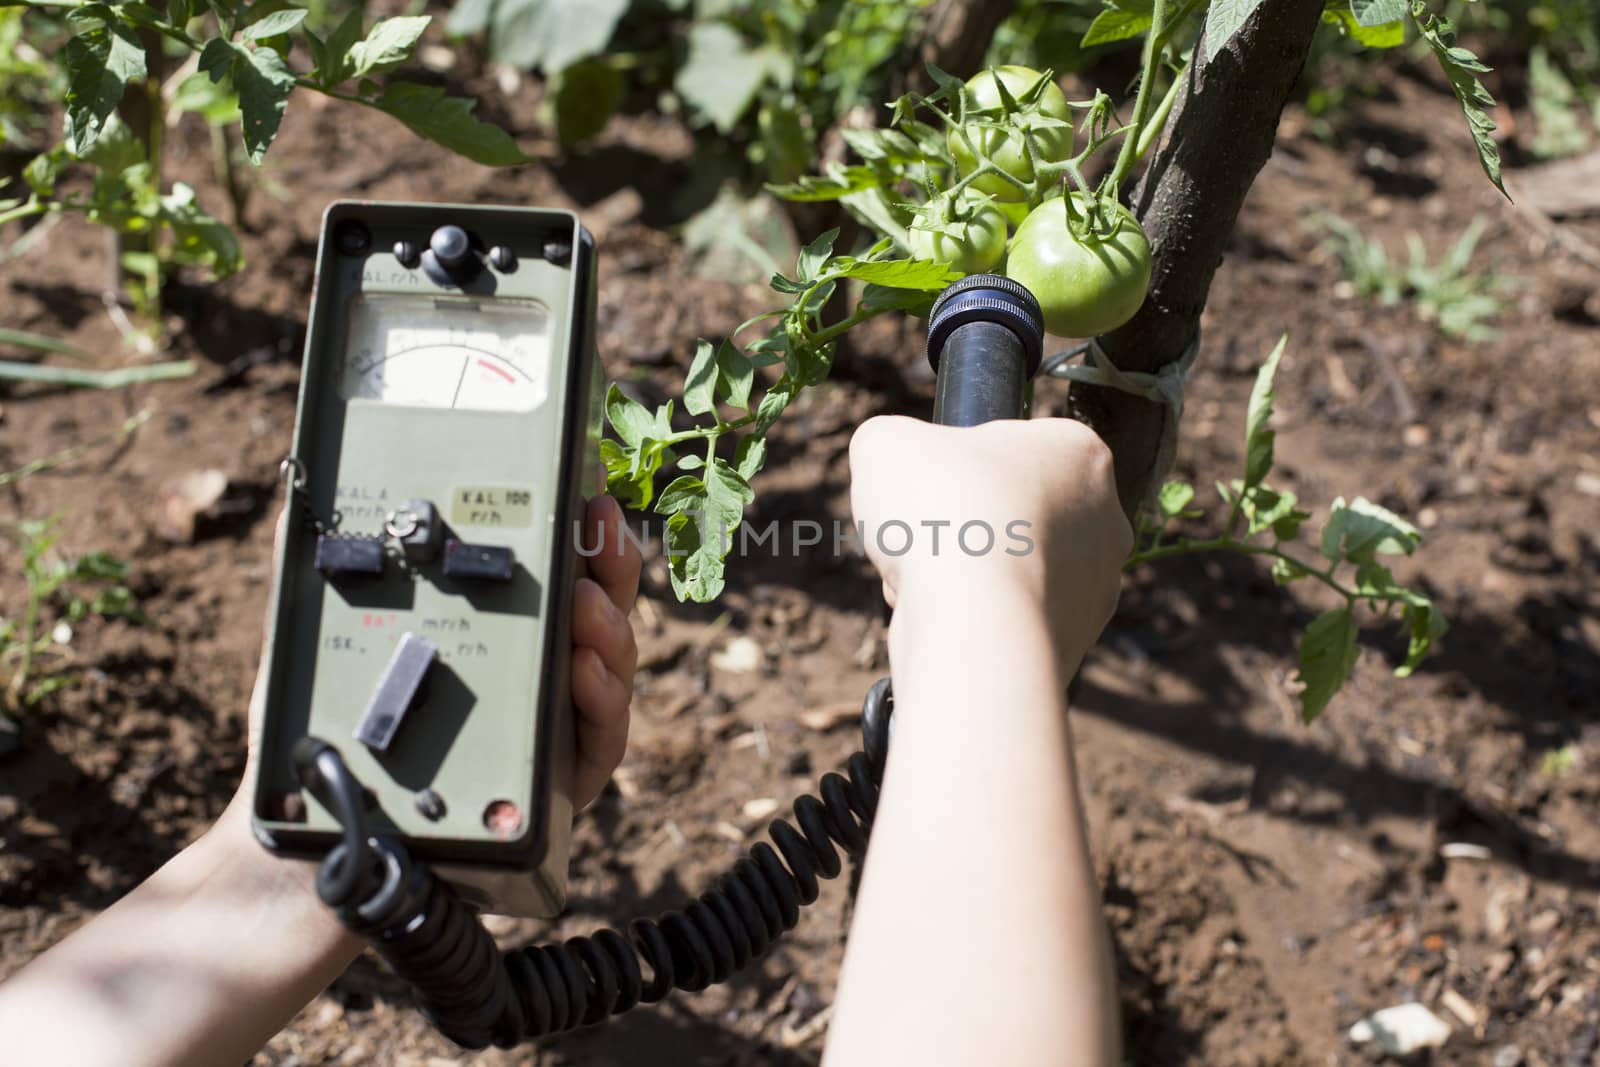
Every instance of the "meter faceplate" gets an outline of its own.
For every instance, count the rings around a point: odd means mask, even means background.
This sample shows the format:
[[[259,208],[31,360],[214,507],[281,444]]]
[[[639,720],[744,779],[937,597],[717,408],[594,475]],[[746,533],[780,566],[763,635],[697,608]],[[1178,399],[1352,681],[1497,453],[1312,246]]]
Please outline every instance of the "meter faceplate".
[[[308,733],[335,744],[374,798],[373,825],[402,835],[409,850],[451,879],[474,905],[505,914],[550,915],[564,905],[572,768],[568,614],[584,496],[598,485],[599,367],[594,355],[594,245],[572,213],[550,210],[344,201],[331,205],[324,218],[293,443],[304,486],[294,494],[274,588],[263,719],[252,796],[256,831],[270,848],[292,854],[321,855],[338,841],[337,822],[295,779],[290,752]],[[387,749],[378,749],[353,736],[405,634],[424,639],[438,650]],[[510,575],[446,574],[445,554],[410,559],[384,523],[409,501],[430,502],[453,550],[511,558]],[[381,574],[319,568],[319,539],[384,539]],[[415,253],[446,225],[460,226],[474,243],[471,261],[448,277]]]

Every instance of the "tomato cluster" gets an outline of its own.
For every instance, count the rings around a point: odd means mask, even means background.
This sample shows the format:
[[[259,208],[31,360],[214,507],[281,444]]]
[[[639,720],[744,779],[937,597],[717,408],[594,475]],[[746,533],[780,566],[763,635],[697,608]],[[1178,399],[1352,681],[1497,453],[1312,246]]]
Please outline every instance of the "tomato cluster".
[[[1138,220],[1124,206],[1100,202],[1081,191],[1064,198],[1059,182],[1046,187],[1038,172],[1058,169],[1074,150],[1070,108],[1059,88],[1028,67],[1007,66],[978,74],[966,83],[962,123],[949,128],[948,147],[962,183],[958,193],[939,193],[919,208],[909,233],[910,250],[917,258],[939,260],[966,274],[998,270],[1027,287],[1040,302],[1048,332],[1063,337],[1094,337],[1121,326],[1140,309],[1149,287],[1152,249]]]

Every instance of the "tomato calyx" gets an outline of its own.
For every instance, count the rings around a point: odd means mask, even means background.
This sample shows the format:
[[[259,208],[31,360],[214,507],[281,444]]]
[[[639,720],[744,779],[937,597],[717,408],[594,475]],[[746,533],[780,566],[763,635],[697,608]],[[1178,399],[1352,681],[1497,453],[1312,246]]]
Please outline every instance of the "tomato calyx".
[[[1074,191],[1064,181],[1062,192],[1058,198],[1067,217],[1067,229],[1079,240],[1085,242],[1103,242],[1111,240],[1129,220],[1130,216],[1120,209],[1118,201],[1103,188],[1093,194]]]

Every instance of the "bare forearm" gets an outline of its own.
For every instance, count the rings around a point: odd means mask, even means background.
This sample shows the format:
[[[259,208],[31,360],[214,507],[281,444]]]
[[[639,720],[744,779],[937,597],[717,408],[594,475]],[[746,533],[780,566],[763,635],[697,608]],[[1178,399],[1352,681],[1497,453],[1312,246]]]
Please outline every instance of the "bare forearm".
[[[900,603],[890,642],[897,708],[891,755],[841,983],[827,1060],[834,1067],[892,1062],[1045,1064],[1117,1062],[1119,1041],[1112,966],[1077,796],[1063,690],[1040,606],[1025,594],[988,599],[979,612],[953,599]]]
[[[17,1063],[68,1063],[83,1067],[239,1067],[348,964],[361,947],[313,897],[309,866],[273,859],[250,839],[236,809],[133,892],[0,986],[0,1028]]]

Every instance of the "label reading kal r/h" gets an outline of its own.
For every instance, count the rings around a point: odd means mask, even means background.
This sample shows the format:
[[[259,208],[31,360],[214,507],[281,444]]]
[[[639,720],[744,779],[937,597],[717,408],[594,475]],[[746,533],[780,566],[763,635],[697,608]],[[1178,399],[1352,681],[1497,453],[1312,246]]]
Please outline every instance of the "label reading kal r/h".
[[[499,487],[463,487],[453,490],[451,500],[450,521],[458,525],[501,528],[527,528],[533,525],[533,506],[532,491],[525,488]]]

